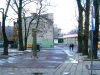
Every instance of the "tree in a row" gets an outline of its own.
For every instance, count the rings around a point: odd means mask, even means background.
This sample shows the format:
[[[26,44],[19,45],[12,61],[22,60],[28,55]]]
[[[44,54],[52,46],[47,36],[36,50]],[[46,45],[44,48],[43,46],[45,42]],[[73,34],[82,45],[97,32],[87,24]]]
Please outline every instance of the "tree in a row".
[[[27,39],[29,34],[30,26],[31,25],[32,25],[33,20],[36,20],[36,24],[33,24],[35,27],[36,25],[35,30],[37,31],[41,17],[41,15],[41,14],[46,13],[46,6],[51,6],[49,2],[46,1],[48,0],[6,0],[7,4],[8,2],[7,8],[7,12],[8,10],[9,5],[15,12],[18,17],[17,16],[18,30],[18,34],[19,46],[19,50],[20,50],[24,51],[22,50],[26,49],[27,45]],[[26,21],[27,17],[24,15],[27,15],[26,12],[27,11],[26,8],[30,3],[33,3],[33,10],[34,8],[34,4],[37,4],[38,6],[36,13],[36,15],[31,18],[31,19],[28,26],[27,27]],[[4,46],[4,52],[3,53],[4,55],[8,55],[8,47],[9,41],[6,35],[5,30],[5,24],[3,24],[2,28],[3,30]],[[24,21],[24,25],[25,31],[24,29],[25,33],[24,39],[23,41],[22,27],[22,18]],[[36,48],[36,43],[37,43],[35,38],[34,44],[35,50]],[[46,17],[42,17],[43,18],[47,19],[46,18]],[[36,35],[33,37],[36,38]],[[6,11],[5,16],[7,13]],[[3,20],[4,21],[6,20],[7,19]],[[2,22],[4,23],[6,22],[4,22]],[[28,28],[28,32],[27,30]],[[24,40],[24,44],[23,42]],[[40,29],[41,31],[41,28]]]
[[[92,19],[91,14],[92,16],[91,11],[92,13],[91,7],[92,9],[91,5],[92,6],[91,2],[92,3],[90,0],[85,0],[85,6],[82,1],[84,0],[77,0],[78,10],[79,15],[78,22],[78,52],[83,54],[84,55],[88,55],[89,54],[88,51],[88,39],[92,37],[89,35],[93,34],[89,31],[89,28],[91,24],[91,20],[89,19]],[[93,37],[94,35],[93,42],[94,40],[93,45],[92,49],[93,47],[93,58],[96,58],[94,59],[99,58],[97,56],[97,52],[98,48],[97,47],[98,43],[98,39],[99,27],[99,16],[98,18],[99,14],[99,0],[93,0],[93,5],[95,10],[94,9],[95,15],[95,30],[92,32],[94,32]],[[92,42],[92,39],[91,40]],[[92,44],[91,45],[92,47]]]

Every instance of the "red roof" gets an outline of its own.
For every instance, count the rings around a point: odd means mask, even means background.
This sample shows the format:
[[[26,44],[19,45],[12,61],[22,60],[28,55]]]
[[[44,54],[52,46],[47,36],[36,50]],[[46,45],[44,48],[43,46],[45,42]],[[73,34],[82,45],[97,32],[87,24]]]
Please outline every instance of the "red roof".
[[[63,36],[63,38],[67,38],[78,37],[78,35],[76,34],[67,34]]]

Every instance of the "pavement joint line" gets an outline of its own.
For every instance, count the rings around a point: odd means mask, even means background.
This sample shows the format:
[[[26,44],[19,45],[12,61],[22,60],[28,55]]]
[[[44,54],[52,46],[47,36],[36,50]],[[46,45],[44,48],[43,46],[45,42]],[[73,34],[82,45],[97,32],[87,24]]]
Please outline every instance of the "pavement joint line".
[[[67,59],[64,61],[64,63],[63,63],[58,67],[54,73],[54,74],[60,69],[62,69],[60,68],[64,65]]]
[[[77,69],[79,62],[76,67],[74,75],[75,74],[76,74]],[[78,57],[79,59],[79,56]],[[75,57],[74,58],[75,60]]]
[[[76,73],[73,74],[73,75],[77,75],[80,74],[80,75],[89,75],[90,74],[90,69],[88,68],[88,65],[90,65],[90,61],[87,62],[87,61],[83,61],[84,56],[81,56],[78,53],[73,54],[73,58],[76,59],[80,63],[74,64],[74,63],[70,63],[70,64],[73,64],[71,65],[72,68],[69,70],[69,73],[70,71],[73,71],[73,68],[77,68],[75,69],[76,71],[75,71]],[[44,69],[41,70],[40,68],[35,68],[36,70],[35,72],[37,71],[37,72],[47,72],[48,74],[51,75],[51,74],[49,74],[49,72],[55,73],[55,72],[57,69],[60,69],[61,65],[58,66],[56,69],[46,69],[46,70]],[[4,71],[10,72],[10,71],[14,71],[14,73],[16,73],[16,70],[14,70],[15,68],[9,68],[8,69],[6,68],[6,69],[3,67],[0,68],[0,70],[2,70],[2,73],[4,73]],[[65,71],[66,67],[68,67],[68,63],[63,62],[62,64],[65,63],[66,66],[63,66],[63,68],[62,68],[63,71],[59,72],[60,73],[60,75],[64,72],[67,72]],[[30,70],[30,68],[28,68],[26,69],[26,68],[22,68],[21,69],[20,68],[18,70],[21,70],[19,72],[22,71],[24,69],[24,72],[25,70],[29,70],[33,72],[33,68],[31,68],[31,70]],[[100,72],[98,72],[99,70],[96,69],[92,71],[94,71],[93,74],[95,74],[95,75],[99,75]],[[26,74],[23,72],[23,73],[20,74],[18,73],[17,75],[25,74],[26,75],[30,73],[29,71],[27,72],[27,71],[26,71]],[[78,72],[78,67],[81,66],[82,70],[81,72]],[[95,64],[97,64],[98,62],[97,60]],[[76,67],[75,65],[77,65]],[[72,75],[72,73],[70,73]],[[5,75],[7,75],[6,73]],[[66,61],[67,59],[65,60]],[[86,67],[87,66],[87,68]],[[42,70],[44,70],[42,71]],[[87,72],[87,71],[89,71]],[[1,74],[1,72],[0,73]],[[59,68],[58,67],[59,67]],[[84,68],[85,68],[85,69]],[[88,69],[87,68],[88,68]],[[28,72],[29,72],[29,73]],[[53,75],[53,74],[52,75]]]

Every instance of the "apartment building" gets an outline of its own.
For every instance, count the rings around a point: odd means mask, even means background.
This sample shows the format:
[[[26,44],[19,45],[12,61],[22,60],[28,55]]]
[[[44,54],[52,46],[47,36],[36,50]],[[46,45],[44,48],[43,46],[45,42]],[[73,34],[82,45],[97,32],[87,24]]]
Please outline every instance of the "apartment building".
[[[54,25],[53,22],[54,24],[53,19],[53,13],[47,13],[49,14],[44,14],[40,15],[40,18],[37,30],[37,43],[41,43],[42,45],[42,47],[53,47],[54,43],[54,39],[53,32],[54,34],[53,25]],[[32,44],[33,43],[32,30],[34,28],[36,28],[37,23],[37,19],[34,19],[31,24],[30,26],[28,38],[27,42],[28,44]],[[35,18],[35,14],[37,13],[33,13],[31,16],[27,17],[26,18],[26,27],[28,31],[29,24],[32,19]],[[22,27],[23,37],[24,39],[25,29],[25,25],[24,27],[25,23],[24,18],[22,22]]]

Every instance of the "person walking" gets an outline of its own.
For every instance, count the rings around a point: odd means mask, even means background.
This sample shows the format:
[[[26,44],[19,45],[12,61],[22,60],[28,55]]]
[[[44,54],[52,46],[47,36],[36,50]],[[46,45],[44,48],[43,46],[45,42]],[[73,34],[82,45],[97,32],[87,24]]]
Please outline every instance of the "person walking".
[[[71,43],[69,46],[69,50],[71,50]]]
[[[71,44],[72,50],[73,52],[74,45],[75,44]]]
[[[40,46],[41,45],[37,44],[37,50],[40,51]]]

